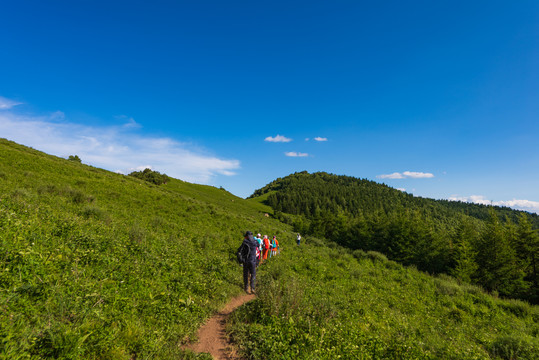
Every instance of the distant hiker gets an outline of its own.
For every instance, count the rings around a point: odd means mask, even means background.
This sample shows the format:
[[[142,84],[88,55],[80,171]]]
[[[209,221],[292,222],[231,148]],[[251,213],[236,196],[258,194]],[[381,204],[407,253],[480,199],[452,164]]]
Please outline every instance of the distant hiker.
[[[273,235],[271,246],[271,256],[275,256],[277,253],[278,242],[275,235],[274,237]]]
[[[263,244],[263,254],[262,258],[263,260],[267,260],[267,258],[270,246],[270,243],[267,235],[264,235]]]
[[[261,235],[259,232],[255,238],[256,242],[257,240],[258,247],[257,245],[256,256],[256,263],[257,267],[260,263],[262,254],[262,248],[263,244],[262,240]]]
[[[277,239],[278,238],[275,238],[276,246],[276,254],[280,254],[280,248],[279,243]]]
[[[256,253],[258,246],[258,244],[254,238],[251,231],[247,231],[244,236],[244,239],[238,251],[238,260],[242,261],[243,269],[244,291],[249,294],[249,279],[250,281],[250,286],[252,294],[255,290],[256,272]]]
[[[298,232],[297,235],[297,244],[299,247],[301,239],[301,236]]]

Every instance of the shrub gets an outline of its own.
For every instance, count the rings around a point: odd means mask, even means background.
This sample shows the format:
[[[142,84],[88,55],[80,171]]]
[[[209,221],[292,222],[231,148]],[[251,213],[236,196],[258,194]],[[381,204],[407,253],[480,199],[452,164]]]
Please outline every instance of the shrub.
[[[69,155],[68,160],[70,161],[74,161],[80,163],[81,163],[81,160],[79,156],[77,155]]]
[[[513,336],[500,336],[491,343],[488,349],[490,354],[494,357],[498,357],[506,360],[521,359],[535,359],[539,349],[537,345],[526,339]]]
[[[379,261],[380,262],[385,262],[388,260],[387,257],[383,254],[379,252],[375,251],[369,251],[368,250],[367,255],[373,262]]]
[[[66,191],[68,195],[75,204],[80,204],[86,201],[88,199],[87,198],[83,192],[79,190],[70,188]]]
[[[518,300],[512,299],[508,299],[510,300],[500,301],[499,306],[503,309],[519,317],[523,318],[528,316],[531,312],[531,308],[529,304],[525,302]]]
[[[364,259],[368,257],[367,253],[364,251],[359,249],[352,251],[352,255],[358,260]]]
[[[458,294],[461,290],[459,286],[455,283],[450,281],[439,279],[441,278],[437,278],[435,279],[435,283],[437,290],[438,294],[452,296]]]
[[[105,212],[101,209],[96,206],[87,206],[81,211],[81,215],[87,219],[92,217],[98,219],[103,219],[105,215]]]
[[[156,171],[152,171],[151,169],[147,168],[142,171],[135,171],[130,173],[129,176],[132,176],[145,181],[158,185],[164,184],[168,183],[170,179],[169,178],[166,174],[162,174]]]

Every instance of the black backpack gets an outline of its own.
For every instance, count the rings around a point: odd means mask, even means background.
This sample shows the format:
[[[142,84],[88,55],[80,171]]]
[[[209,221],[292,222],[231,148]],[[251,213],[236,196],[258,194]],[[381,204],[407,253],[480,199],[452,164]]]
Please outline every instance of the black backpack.
[[[248,260],[250,253],[250,248],[246,243],[242,243],[238,249],[236,253],[237,260],[239,264],[245,264]]]

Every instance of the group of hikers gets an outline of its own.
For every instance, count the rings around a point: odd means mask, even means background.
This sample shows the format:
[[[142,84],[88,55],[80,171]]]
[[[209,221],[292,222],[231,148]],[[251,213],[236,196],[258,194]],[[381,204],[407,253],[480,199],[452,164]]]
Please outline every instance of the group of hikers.
[[[255,237],[251,231],[246,231],[243,241],[236,253],[238,262],[243,266],[244,291],[249,294],[249,283],[250,287],[251,293],[255,293],[256,272],[256,268],[265,261],[269,257],[275,256],[280,253],[279,243],[275,235],[270,241],[267,235],[261,236],[260,232]],[[300,245],[301,237],[299,233],[297,235],[296,242],[298,246]]]
[[[251,231],[247,231],[244,236],[244,239],[237,253],[238,260],[243,266],[244,291],[249,294],[249,279],[250,281],[251,294],[255,292],[256,268],[270,257],[275,256],[280,253],[279,243],[275,235],[271,238],[271,241],[267,235],[262,236],[259,232],[255,237]]]

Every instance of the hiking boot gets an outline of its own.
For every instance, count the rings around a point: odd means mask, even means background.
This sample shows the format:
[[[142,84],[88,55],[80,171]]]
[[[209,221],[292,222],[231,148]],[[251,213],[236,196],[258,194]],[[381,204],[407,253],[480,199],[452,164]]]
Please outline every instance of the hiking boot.
[[[251,289],[251,294],[255,294],[255,289]]]
[[[249,290],[248,289],[244,289],[244,290],[246,294],[250,294]]]

